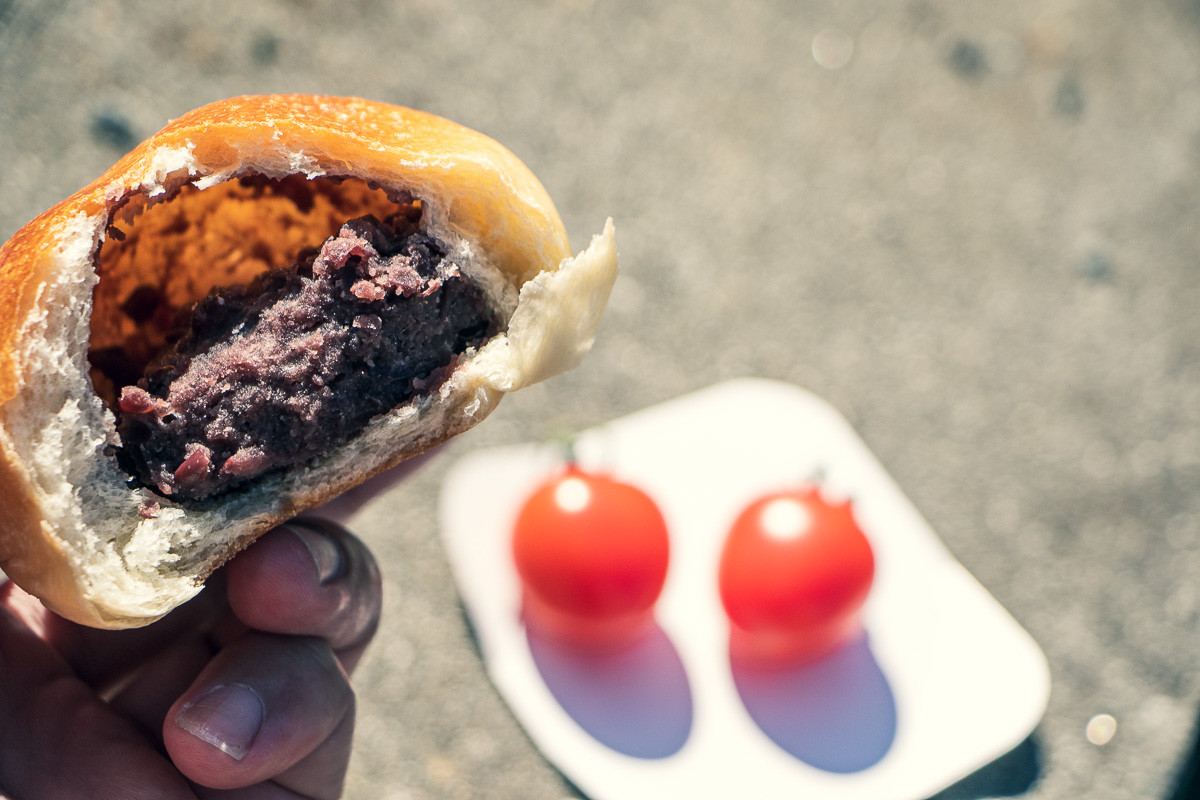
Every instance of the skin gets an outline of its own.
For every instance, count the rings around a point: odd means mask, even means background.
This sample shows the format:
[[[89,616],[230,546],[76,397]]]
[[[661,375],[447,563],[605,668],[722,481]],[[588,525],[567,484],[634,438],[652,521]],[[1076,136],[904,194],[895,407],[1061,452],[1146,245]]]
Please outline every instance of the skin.
[[[411,462],[376,479],[370,487],[326,506],[321,516],[300,518],[267,533],[213,576],[200,596],[153,625],[128,631],[103,631],[76,625],[52,614],[11,582],[0,584],[0,799],[32,798],[142,800],[284,800],[337,798],[341,793],[351,748],[356,700],[348,679],[378,627],[381,602],[379,569],[367,547],[339,524],[360,505],[416,467]]]

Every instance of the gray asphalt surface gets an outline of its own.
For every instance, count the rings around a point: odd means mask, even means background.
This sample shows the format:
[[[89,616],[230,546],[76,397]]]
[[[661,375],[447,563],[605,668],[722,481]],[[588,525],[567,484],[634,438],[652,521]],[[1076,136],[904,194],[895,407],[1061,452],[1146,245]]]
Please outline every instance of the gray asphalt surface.
[[[955,554],[1042,644],[1054,672],[1051,705],[1033,740],[985,782],[947,796],[975,797],[1024,789],[1037,800],[1160,798],[1187,749],[1200,698],[1200,11],[1196,0],[977,0],[692,2],[481,2],[477,0],[194,0],[0,0],[0,239],[101,172],[128,147],[187,109],[231,94],[284,91],[355,94],[431,110],[493,135],[525,159],[552,193],[578,248],[613,215],[624,269],[594,353],[579,370],[508,399],[490,421],[457,442],[416,477],[363,510],[353,525],[377,550],[388,577],[385,627],[357,677],[360,726],[347,796],[388,800],[455,798],[558,800],[574,794],[530,745],[488,682],[469,640],[436,531],[438,480],[457,454],[583,428],[727,378],[756,375],[799,383],[841,409]],[[1096,714],[1112,715],[1118,732],[1106,746],[1089,742],[1084,727]]]

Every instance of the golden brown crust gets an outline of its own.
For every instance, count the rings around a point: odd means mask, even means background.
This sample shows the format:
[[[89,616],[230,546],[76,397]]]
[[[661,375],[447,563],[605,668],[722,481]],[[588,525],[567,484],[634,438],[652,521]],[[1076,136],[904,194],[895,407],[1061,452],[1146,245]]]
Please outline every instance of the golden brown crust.
[[[78,602],[79,596],[74,586],[75,580],[68,562],[59,551],[54,538],[40,535],[17,536],[5,535],[0,537],[0,562],[11,575],[23,578],[21,584],[26,591],[40,597],[47,598],[56,613],[72,618],[94,618],[94,612],[83,603]],[[12,530],[30,532],[39,530],[43,523],[39,509],[30,501],[27,481],[20,476],[8,453],[2,453],[0,459],[0,498],[4,499],[5,526]]]
[[[205,106],[177,118],[126,155],[92,183],[31,221],[0,249],[0,404],[14,395],[18,378],[11,356],[12,341],[34,301],[34,294],[68,223],[79,216],[107,215],[145,185],[182,183],[249,170],[279,177],[290,174],[350,176],[406,188],[417,197],[438,199],[440,222],[481,246],[495,266],[510,275],[518,285],[570,255],[566,234],[552,202],[534,175],[511,152],[488,137],[443,118],[415,110],[357,98],[297,95],[267,95],[232,98]],[[173,151],[190,154],[187,175],[163,175],[174,164],[162,155]]]
[[[512,153],[488,137],[437,116],[358,98],[276,95],[233,98],[189,112],[138,146],[92,183],[31,221],[0,249],[0,495],[6,507],[0,518],[0,563],[15,580],[65,617],[100,627],[127,627],[151,621],[185,598],[212,569],[273,525],[471,427],[491,411],[504,393],[572,366],[589,346],[616,269],[611,226],[574,260],[559,216],[542,185]],[[349,216],[402,209],[416,199],[426,229],[466,250],[463,257],[500,276],[513,294],[522,289],[510,330],[454,374],[437,396],[379,419],[355,444],[306,469],[265,480],[250,496],[196,512],[165,500],[163,519],[139,517],[138,491],[128,490],[110,458],[97,455],[113,430],[111,416],[92,394],[78,340],[104,345],[129,339],[128,321],[111,311],[141,282],[179,293],[175,306],[193,302],[211,286],[244,279],[245,274],[215,276],[221,244],[201,241],[226,216],[239,231],[267,231],[252,242],[255,259],[229,259],[230,270],[260,269],[293,259],[299,247],[318,244]],[[317,192],[314,209],[279,217],[278,195],[294,176]],[[65,442],[60,476],[56,456],[32,439],[52,428]],[[72,361],[41,385],[32,362],[59,362]],[[165,532],[180,538],[155,562],[154,539]],[[144,238],[140,257],[113,240],[129,235]],[[92,264],[101,274],[89,330]],[[43,353],[27,346],[36,336],[55,341]],[[261,178],[275,187],[265,195],[253,194],[254,181]],[[578,261],[570,276],[550,275]],[[159,597],[158,577],[173,581]],[[58,400],[43,399],[49,385]]]

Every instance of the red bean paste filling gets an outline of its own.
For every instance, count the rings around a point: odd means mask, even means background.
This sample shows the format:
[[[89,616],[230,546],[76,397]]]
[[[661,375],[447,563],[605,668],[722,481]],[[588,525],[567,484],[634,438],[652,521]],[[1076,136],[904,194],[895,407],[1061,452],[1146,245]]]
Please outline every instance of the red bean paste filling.
[[[304,253],[293,267],[266,273],[248,287],[219,289],[200,301],[192,310],[189,329],[173,348],[151,365],[136,384],[122,387],[118,403],[119,463],[137,482],[173,499],[204,500],[227,493],[268,472],[305,463],[354,437],[373,418],[437,387],[460,355],[492,338],[504,324],[480,290],[449,261],[437,243],[399,216],[384,223],[369,215],[348,222],[318,249]]]

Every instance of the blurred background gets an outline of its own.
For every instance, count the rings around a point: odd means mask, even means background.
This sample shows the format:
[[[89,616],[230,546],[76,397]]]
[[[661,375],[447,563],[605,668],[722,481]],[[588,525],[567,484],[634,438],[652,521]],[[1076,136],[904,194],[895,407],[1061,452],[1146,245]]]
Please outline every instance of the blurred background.
[[[288,91],[360,95],[433,111],[494,136],[527,162],[555,198],[577,250],[613,216],[623,271],[594,351],[580,369],[507,399],[490,421],[447,448],[415,477],[365,508],[352,523],[384,562],[387,604],[384,629],[357,675],[359,725],[347,796],[388,800],[475,798],[551,800],[578,796],[530,745],[489,683],[472,647],[438,536],[435,506],[441,477],[456,456],[476,448],[541,439],[587,427],[727,378],[755,375],[799,383],[842,411],[953,552],[1037,639],[1050,660],[1054,690],[1044,722],[1023,749],[1024,779],[1002,768],[946,797],[1162,798],[1190,751],[1200,692],[1200,23],[1197,0],[854,0],[485,2],[481,0],[0,0],[0,239],[97,175],[134,144],[189,108],[233,94]]]

